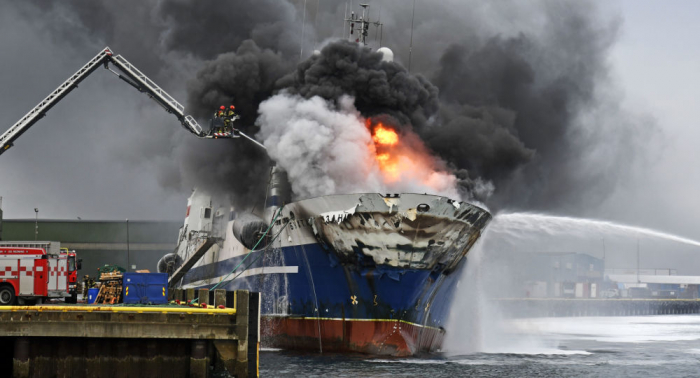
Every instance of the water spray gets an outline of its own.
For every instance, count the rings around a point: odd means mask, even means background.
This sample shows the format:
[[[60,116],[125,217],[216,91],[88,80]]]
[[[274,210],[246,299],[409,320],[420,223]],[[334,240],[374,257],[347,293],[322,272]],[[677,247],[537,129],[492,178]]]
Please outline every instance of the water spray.
[[[530,213],[500,213],[495,216],[490,226],[490,231],[517,237],[526,237],[534,232],[543,232],[549,235],[569,234],[579,236],[592,231],[607,234],[614,233],[638,237],[640,236],[653,237],[700,247],[700,241],[695,240],[672,234],[650,229],[620,224],[608,221]]]

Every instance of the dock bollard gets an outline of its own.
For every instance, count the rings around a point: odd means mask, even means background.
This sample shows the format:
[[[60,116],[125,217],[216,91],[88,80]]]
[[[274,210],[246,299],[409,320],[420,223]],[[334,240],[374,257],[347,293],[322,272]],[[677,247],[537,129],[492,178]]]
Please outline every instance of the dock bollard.
[[[214,306],[218,309],[220,305],[226,307],[226,290],[222,289],[215,289],[214,292]]]
[[[198,303],[201,305],[209,305],[209,289],[199,289],[198,292]]]
[[[186,297],[185,299],[187,303],[189,303],[196,298],[195,293],[195,289],[191,288],[187,289],[186,290]]]

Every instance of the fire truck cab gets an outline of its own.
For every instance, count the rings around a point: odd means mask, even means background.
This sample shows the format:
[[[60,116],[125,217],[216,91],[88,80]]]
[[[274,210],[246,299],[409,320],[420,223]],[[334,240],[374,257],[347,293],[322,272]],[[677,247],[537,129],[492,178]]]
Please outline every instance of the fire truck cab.
[[[71,251],[66,248],[60,248],[61,255],[66,255],[67,257],[68,285],[70,297],[66,298],[66,302],[71,303],[77,303],[78,286],[77,279],[77,271],[82,269],[82,259],[78,259],[75,251]]]
[[[73,296],[70,286],[70,276],[75,275],[77,280],[77,264],[74,252],[62,253],[59,242],[0,242],[0,305],[26,304],[41,303],[44,299],[65,298],[70,302]]]

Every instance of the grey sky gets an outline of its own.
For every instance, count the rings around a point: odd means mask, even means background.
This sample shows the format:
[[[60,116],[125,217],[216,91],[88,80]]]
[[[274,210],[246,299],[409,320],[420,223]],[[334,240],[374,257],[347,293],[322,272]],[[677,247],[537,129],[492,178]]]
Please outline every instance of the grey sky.
[[[663,134],[658,136],[659,149],[638,182],[632,182],[621,188],[599,209],[588,215],[619,220],[681,234],[689,237],[700,238],[700,232],[697,226],[700,220],[700,201],[697,194],[697,189],[700,182],[700,170],[697,166],[700,137],[697,112],[700,95],[700,45],[695,38],[700,32],[700,26],[696,21],[696,15],[700,13],[700,4],[693,2],[671,4],[658,1],[625,1],[619,5],[624,21],[621,36],[613,51],[611,63],[615,69],[615,77],[624,91],[626,106],[646,111],[657,120]]]
[[[18,140],[15,147],[3,155],[0,161],[0,190],[6,217],[19,218],[33,217],[33,208],[38,207],[42,218],[143,219],[177,219],[184,214],[186,193],[167,192],[159,188],[156,175],[147,159],[136,161],[122,155],[121,150],[147,137],[163,138],[163,146],[170,146],[170,139],[185,136],[176,119],[105,70],[99,69]],[[0,73],[0,82],[2,102],[0,116],[3,132],[104,47],[99,43],[72,46],[54,43],[50,30],[40,28],[40,20],[14,21],[22,18],[15,7],[5,3],[0,14]],[[166,131],[149,123],[161,125],[168,121],[172,127]],[[139,67],[140,56],[125,56]],[[171,84],[167,87],[176,95],[179,90]]]
[[[0,157],[0,193],[6,218],[31,218],[38,206],[41,218],[144,219],[182,219],[188,189],[174,190],[172,185],[162,185],[163,169],[178,169],[170,163],[161,161],[172,155],[181,141],[191,136],[180,127],[175,118],[101,68],[18,140],[14,148]],[[626,108],[638,115],[655,119],[660,130],[650,145],[647,164],[637,167],[602,205],[569,215],[611,220],[658,229],[700,240],[699,220],[700,204],[695,189],[700,183],[700,171],[695,164],[700,136],[695,115],[700,87],[700,46],[695,40],[700,28],[694,17],[700,13],[700,4],[688,2],[670,4],[659,1],[623,1],[611,4],[600,1],[600,5],[623,21],[618,38],[609,57],[614,82]],[[73,45],[61,42],[47,21],[29,17],[14,5],[3,3],[0,17],[0,131],[4,131],[104,46],[99,40],[85,34]],[[163,53],[157,36],[115,35],[118,44],[110,46],[145,71],[182,102],[186,102],[185,83],[196,71],[197,63],[175,54],[164,55],[166,62],[158,72],[148,71]],[[510,35],[519,28],[517,24],[493,23],[492,31]],[[156,149],[151,155],[134,156],[132,146]],[[52,23],[75,22],[56,14]],[[494,6],[487,11],[506,14],[508,10]],[[418,29],[414,38],[417,44],[424,43]],[[405,60],[404,52],[395,48],[398,60]],[[129,40],[137,41],[139,48],[130,48]],[[148,51],[148,42],[153,40],[153,51]],[[403,12],[394,19],[405,18]]]

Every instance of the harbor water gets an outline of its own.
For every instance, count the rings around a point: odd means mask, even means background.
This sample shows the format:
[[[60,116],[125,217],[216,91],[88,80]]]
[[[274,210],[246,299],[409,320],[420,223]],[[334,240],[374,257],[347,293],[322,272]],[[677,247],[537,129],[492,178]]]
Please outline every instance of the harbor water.
[[[450,377],[474,376],[483,377],[692,377],[700,375],[700,315],[664,315],[659,316],[551,318],[537,318],[504,320],[497,339],[484,345],[481,351],[463,353],[471,348],[467,339],[465,345],[451,344],[452,349],[439,354],[408,358],[371,357],[363,355],[330,355],[263,349],[260,355],[260,377]]]

